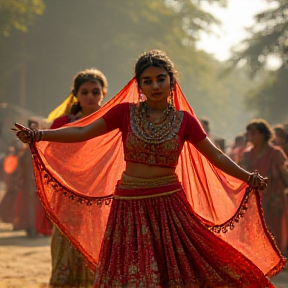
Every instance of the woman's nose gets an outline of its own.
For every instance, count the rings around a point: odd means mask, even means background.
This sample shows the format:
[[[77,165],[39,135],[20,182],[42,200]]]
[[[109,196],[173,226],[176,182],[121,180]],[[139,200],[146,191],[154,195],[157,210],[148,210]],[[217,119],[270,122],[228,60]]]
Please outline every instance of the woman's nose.
[[[153,89],[158,89],[159,88],[159,84],[156,80],[154,83],[153,81]]]

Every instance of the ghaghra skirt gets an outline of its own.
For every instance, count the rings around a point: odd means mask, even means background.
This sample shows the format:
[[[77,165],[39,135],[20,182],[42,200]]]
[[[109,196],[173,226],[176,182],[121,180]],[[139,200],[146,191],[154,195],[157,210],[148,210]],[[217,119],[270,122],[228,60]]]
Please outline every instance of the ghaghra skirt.
[[[176,175],[152,179],[141,179],[123,175],[116,188],[105,235],[103,240],[94,286],[98,288],[118,288],[122,287],[131,288],[189,287],[198,288],[239,288],[274,287],[265,276],[261,270],[242,254],[208,229],[194,213],[186,198],[182,187]]]

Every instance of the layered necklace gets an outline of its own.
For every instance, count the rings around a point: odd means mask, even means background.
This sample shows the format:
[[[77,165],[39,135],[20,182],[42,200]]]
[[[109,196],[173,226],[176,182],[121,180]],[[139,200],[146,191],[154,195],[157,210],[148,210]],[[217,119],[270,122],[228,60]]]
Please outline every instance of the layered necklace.
[[[177,113],[172,105],[168,103],[168,107],[162,112],[160,117],[153,124],[150,114],[151,109],[148,105],[146,100],[142,102],[140,102],[139,106],[133,105],[130,110],[130,116],[132,121],[131,126],[133,133],[142,140],[151,144],[155,144],[162,143],[172,138],[176,135],[179,130],[181,122],[183,117],[183,113]]]

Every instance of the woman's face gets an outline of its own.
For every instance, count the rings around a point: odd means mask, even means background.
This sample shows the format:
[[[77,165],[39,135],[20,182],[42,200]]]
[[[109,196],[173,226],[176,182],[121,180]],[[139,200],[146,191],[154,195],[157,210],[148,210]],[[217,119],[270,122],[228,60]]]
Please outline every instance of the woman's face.
[[[257,145],[262,144],[265,142],[266,142],[265,137],[265,135],[261,133],[257,129],[256,127],[252,127],[251,129],[247,130],[247,140],[253,144],[253,145]]]
[[[167,103],[167,99],[170,94],[170,77],[168,73],[164,68],[160,67],[155,67],[151,66],[151,67],[146,68],[143,72],[140,77],[140,81],[139,86],[142,92],[146,97],[148,102],[148,104],[157,103]]]
[[[101,108],[102,101],[105,94],[101,85],[100,81],[96,80],[95,82],[89,81],[86,82],[81,85],[76,95],[81,106],[84,114],[89,114],[94,112]]]

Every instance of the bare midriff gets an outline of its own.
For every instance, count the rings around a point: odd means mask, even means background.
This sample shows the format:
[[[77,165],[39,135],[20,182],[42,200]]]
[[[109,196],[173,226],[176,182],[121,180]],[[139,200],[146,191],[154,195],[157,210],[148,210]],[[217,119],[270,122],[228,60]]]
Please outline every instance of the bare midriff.
[[[125,173],[130,176],[139,178],[143,178],[147,179],[160,177],[167,176],[175,174],[175,168],[173,167],[168,167],[152,165],[144,164],[135,162],[131,162],[127,161],[126,164],[126,168]]]

